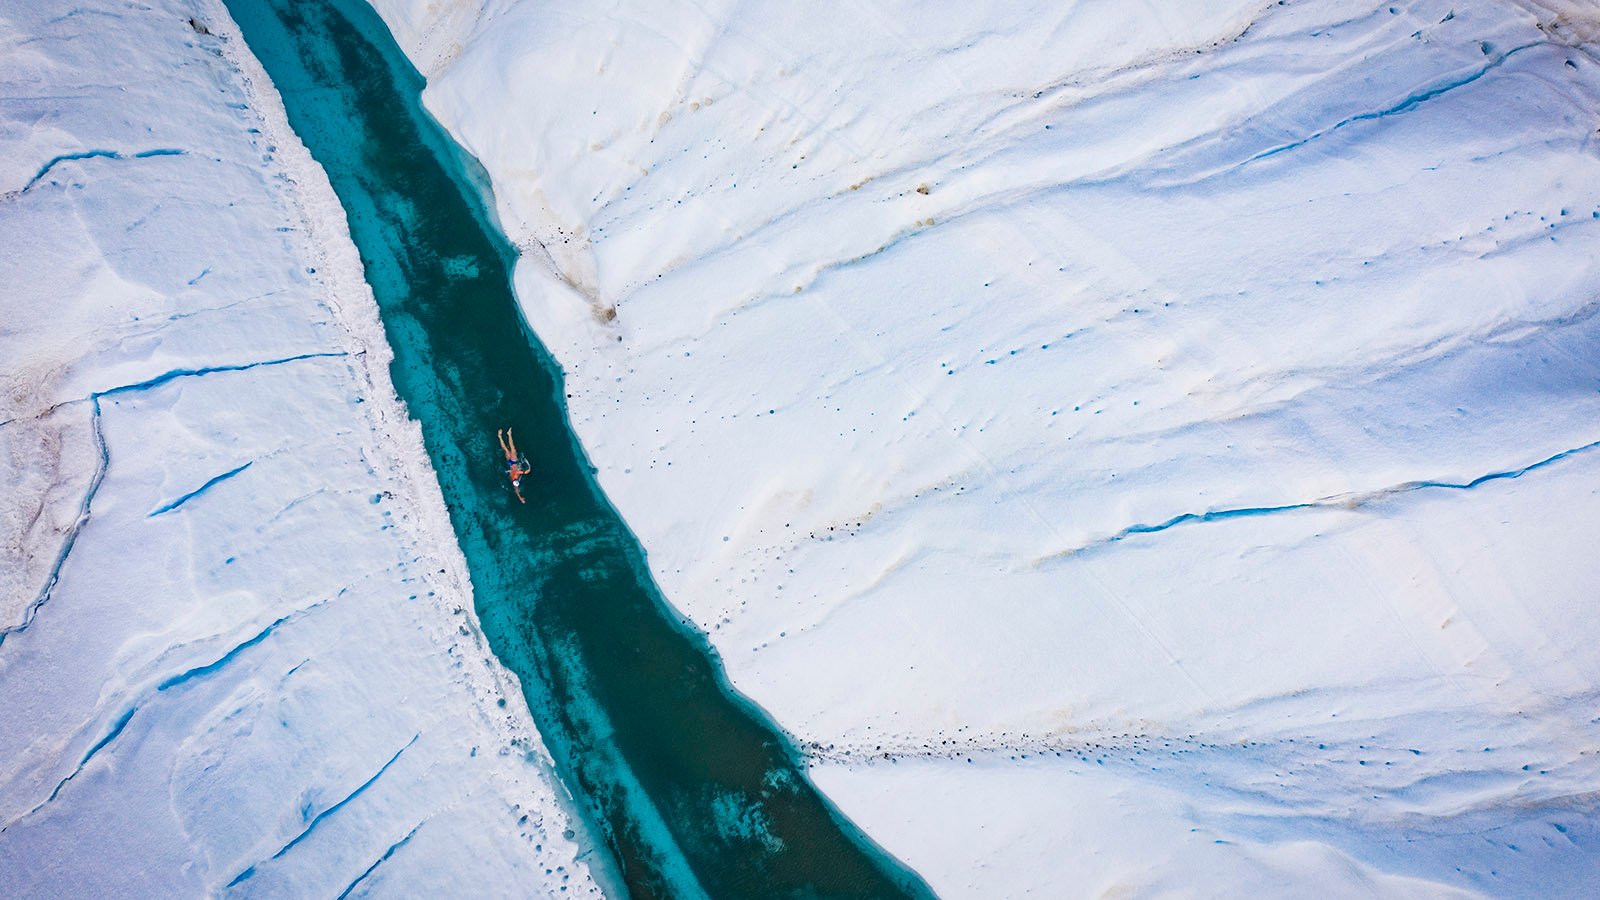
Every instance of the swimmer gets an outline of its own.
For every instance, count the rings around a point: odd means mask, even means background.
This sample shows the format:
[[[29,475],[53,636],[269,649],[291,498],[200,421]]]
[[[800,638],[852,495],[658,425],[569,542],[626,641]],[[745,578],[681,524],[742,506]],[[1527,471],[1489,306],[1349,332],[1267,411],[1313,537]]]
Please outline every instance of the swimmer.
[[[496,433],[502,450],[505,455],[507,472],[514,492],[520,502],[526,502],[520,490],[520,480],[532,471],[516,450],[512,429],[508,428]]]

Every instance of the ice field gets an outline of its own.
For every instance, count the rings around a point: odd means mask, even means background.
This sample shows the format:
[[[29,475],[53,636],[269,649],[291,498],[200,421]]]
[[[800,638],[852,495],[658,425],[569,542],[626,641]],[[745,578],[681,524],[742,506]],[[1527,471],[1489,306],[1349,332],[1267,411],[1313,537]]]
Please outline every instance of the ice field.
[[[731,683],[800,744],[813,781],[865,834],[947,897],[1589,897],[1600,880],[1600,617],[1600,114],[1600,12],[1567,0],[884,4],[479,0],[370,0],[427,82],[426,107],[489,174],[525,318],[562,367],[572,430],[670,606],[706,634]],[[449,895],[468,877],[482,896],[598,894],[606,879],[513,677],[486,644],[433,467],[389,380],[389,349],[336,197],[287,124],[276,94],[216,0],[87,1],[0,6],[0,458],[10,489],[0,519],[0,895]]]

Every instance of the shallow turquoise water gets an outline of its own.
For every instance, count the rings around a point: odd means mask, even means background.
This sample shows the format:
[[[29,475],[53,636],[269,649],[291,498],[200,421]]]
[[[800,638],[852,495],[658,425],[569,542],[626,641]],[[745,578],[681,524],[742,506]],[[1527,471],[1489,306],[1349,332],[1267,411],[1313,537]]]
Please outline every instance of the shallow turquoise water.
[[[599,490],[566,421],[560,370],[519,317],[510,286],[511,251],[486,214],[477,170],[420,107],[421,80],[370,8],[357,0],[224,0],[285,100],[291,124],[326,170],[345,209],[396,356],[391,371],[398,391],[419,421],[472,575],[478,613],[495,654],[517,676],[562,775],[634,896],[817,897],[927,896],[918,878],[869,842],[813,789],[783,733],[729,688],[706,641],[672,615],[648,574],[639,546]],[[508,491],[494,432],[511,424],[535,471],[520,506]]]

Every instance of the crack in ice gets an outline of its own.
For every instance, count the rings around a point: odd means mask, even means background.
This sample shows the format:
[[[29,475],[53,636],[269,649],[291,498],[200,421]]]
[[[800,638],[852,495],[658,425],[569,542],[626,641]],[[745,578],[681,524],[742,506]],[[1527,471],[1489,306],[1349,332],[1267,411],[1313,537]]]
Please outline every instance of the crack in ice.
[[[228,882],[224,889],[231,888],[254,876],[261,865],[281,858],[302,841],[309,837],[322,822],[359,796],[382,777],[404,752],[412,746],[420,737],[420,732],[403,746],[369,778],[338,801],[329,806],[313,818],[302,831],[266,860],[248,867]]]
[[[98,395],[91,395],[92,413],[91,425],[98,456],[97,465],[80,506],[79,514],[64,541],[40,591],[24,610],[22,618],[17,624],[0,628],[0,648],[12,634],[24,631],[30,626],[38,611],[50,598],[78,538],[91,518],[92,504],[105,478],[109,465],[109,452],[103,433],[101,408]]]
[[[0,828],[0,834],[13,825],[30,817],[55,800],[67,784],[76,778],[97,755],[120,736],[151,695],[164,692],[171,688],[214,673],[229,664],[242,652],[261,643],[283,624],[300,618],[329,602],[331,598],[326,598],[281,616],[250,637],[238,643],[212,662],[193,667],[163,680],[152,691],[148,691],[121,713],[105,733],[85,752],[71,772],[61,779],[45,800]]]
[[[1256,161],[1298,148],[1357,122],[1375,120],[1406,112],[1455,89],[1471,84],[1502,65],[1515,54],[1535,46],[1539,46],[1544,42],[1535,42],[1513,48],[1482,67],[1465,76],[1437,84],[1433,87],[1411,94],[1401,101],[1385,109],[1358,114],[1341,120],[1330,126],[1314,132],[1301,139],[1262,151],[1240,163],[1240,167]]]
[[[143,381],[113,387],[91,393],[88,397],[55,404],[40,415],[45,415],[69,403],[88,401],[92,406],[92,428],[99,457],[99,462],[80,506],[79,515],[69,532],[39,594],[25,608],[20,622],[0,629],[0,648],[11,635],[25,631],[30,627],[39,609],[48,602],[77,539],[90,520],[92,504],[105,478],[109,465],[109,450],[103,435],[101,397],[152,389],[179,378],[196,377],[225,372],[234,372],[316,358],[343,357],[349,355],[344,350],[303,354],[255,362],[186,369],[175,369]],[[188,495],[168,507],[172,508],[194,495]],[[202,491],[214,484],[215,479],[198,489]],[[242,468],[224,476],[236,475]],[[165,507],[150,515],[167,511]]]
[[[250,461],[213,477],[196,488],[161,506],[146,515],[150,518],[178,509],[190,500],[200,496],[218,484],[228,480],[248,469],[255,461]]]
[[[72,772],[62,779],[52,791],[45,802],[53,802],[67,783],[77,776],[98,752],[120,736],[139,708],[136,704],[126,710],[113,724],[111,728],[93,745],[86,752]]]
[[[1518,468],[1491,472],[1464,482],[1454,482],[1438,480],[1415,480],[1368,491],[1337,494],[1308,501],[1276,505],[1226,508],[1208,511],[1183,513],[1157,523],[1140,523],[1131,525],[1104,537],[1037,559],[1035,565],[1062,560],[1138,535],[1158,533],[1187,524],[1219,521],[1314,509],[1335,509],[1352,510],[1392,496],[1424,490],[1470,490],[1494,481],[1513,479],[1554,464],[1564,459],[1600,448],[1600,440],[1571,448]]]
[[[336,900],[343,900],[375,871],[382,864],[386,861],[412,838],[424,823],[420,822],[405,835],[387,848],[385,852],[356,878],[337,896]]]
[[[128,154],[118,151],[98,149],[58,155],[47,161],[25,185],[13,193],[18,194],[27,192],[47,176],[54,167],[65,162],[95,159],[124,160],[186,155],[189,151],[176,148],[157,148]]]
[[[260,367],[273,366],[307,359],[341,357],[349,355],[343,351],[327,351],[303,354],[248,363],[222,365],[189,369],[189,368],[174,369],[146,380],[101,390],[92,396],[97,397],[147,390],[159,386],[175,379],[228,372],[243,371]]]
[[[261,643],[281,626],[293,620],[297,620],[329,602],[329,599],[323,599],[302,608],[283,615],[264,627],[254,635],[235,645],[222,655],[212,662],[193,667],[163,680],[156,687],[156,692],[164,692],[174,687],[211,674],[225,667],[246,650]]]

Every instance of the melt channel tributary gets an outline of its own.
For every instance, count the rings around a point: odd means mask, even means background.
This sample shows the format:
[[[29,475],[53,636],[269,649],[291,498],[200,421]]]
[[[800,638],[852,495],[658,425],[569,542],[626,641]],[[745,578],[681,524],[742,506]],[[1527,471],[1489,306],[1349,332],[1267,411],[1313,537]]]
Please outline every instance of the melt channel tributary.
[[[223,0],[283,99],[291,125],[327,173],[343,207],[395,355],[391,373],[398,393],[418,420],[471,575],[479,618],[496,657],[519,676],[526,701],[587,826],[601,838],[627,891],[634,896],[791,897],[931,896],[918,877],[871,843],[814,789],[790,740],[752,704],[732,692],[705,637],[680,623],[654,585],[638,543],[602,493],[567,421],[561,370],[520,316],[509,275],[516,256],[489,213],[487,176],[421,107],[423,82],[376,13],[361,0]],[[494,433],[511,424],[534,470],[524,507],[509,492]]]

